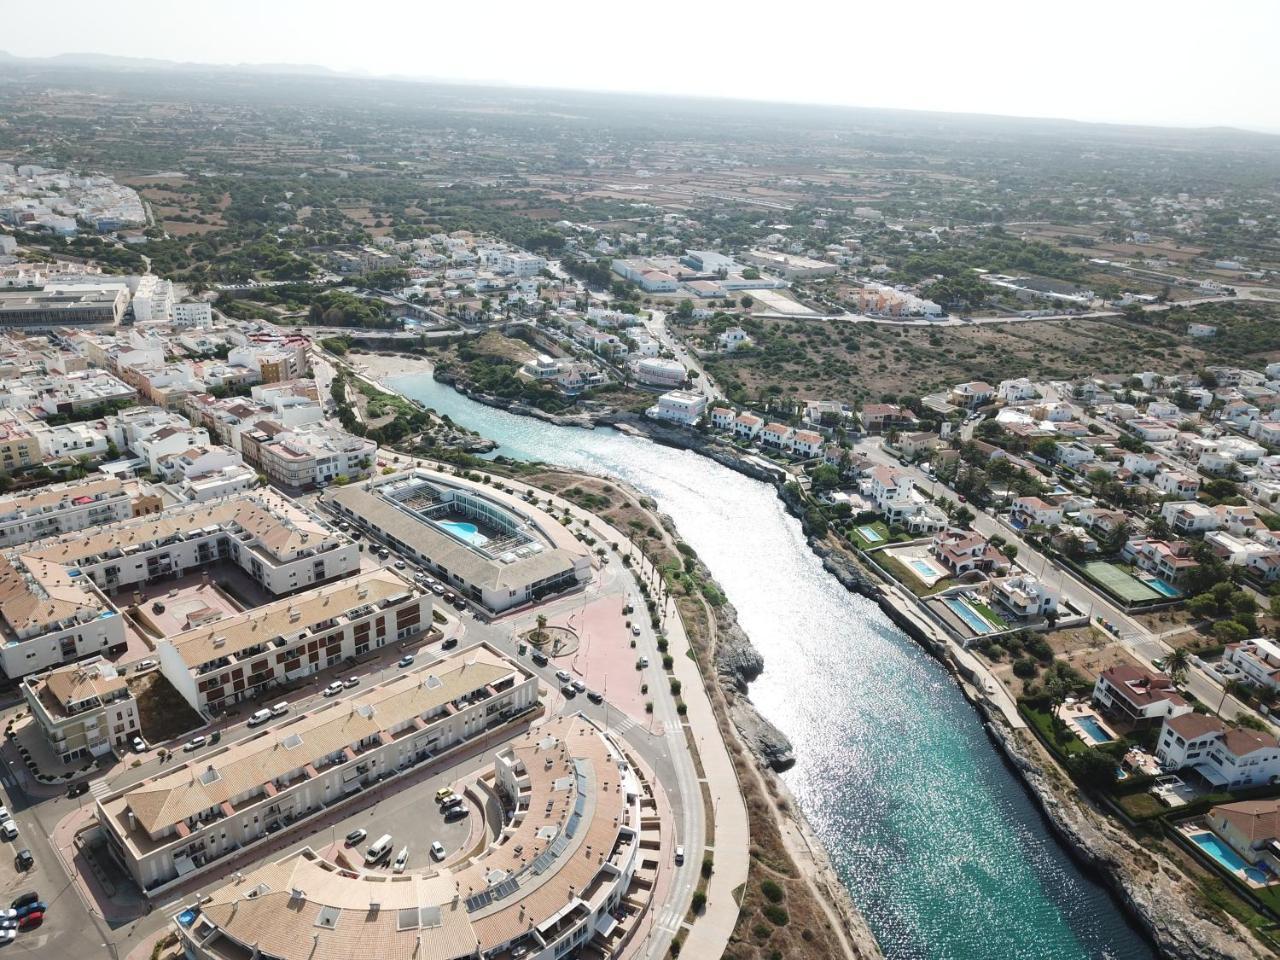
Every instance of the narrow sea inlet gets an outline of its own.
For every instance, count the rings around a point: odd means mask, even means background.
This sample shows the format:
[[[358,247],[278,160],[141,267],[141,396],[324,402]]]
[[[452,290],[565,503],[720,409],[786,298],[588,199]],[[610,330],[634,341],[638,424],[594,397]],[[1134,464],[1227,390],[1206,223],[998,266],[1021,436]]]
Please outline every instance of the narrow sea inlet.
[[[1154,954],[1103,887],[1081,872],[1051,834],[1033,801],[987,737],[979,717],[941,666],[887,620],[873,603],[848,593],[825,571],[771,489],[706,459],[607,430],[566,429],[480,405],[422,374],[392,378],[388,385],[500,443],[499,453],[512,458],[535,459],[622,479],[653,497],[707,564],[738,611],[741,624],[765,658],[765,673],[751,688],[752,699],[793,741],[798,762],[785,778],[888,956],[894,960],[1081,960],[1091,958],[1146,960]]]

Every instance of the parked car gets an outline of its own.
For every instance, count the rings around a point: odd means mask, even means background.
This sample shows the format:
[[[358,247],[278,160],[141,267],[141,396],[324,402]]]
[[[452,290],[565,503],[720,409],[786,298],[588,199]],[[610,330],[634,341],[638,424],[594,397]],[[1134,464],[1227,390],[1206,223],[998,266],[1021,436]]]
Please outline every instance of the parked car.
[[[556,670],[556,679],[563,683],[569,683],[572,679],[570,673],[564,669]]]
[[[16,927],[16,920],[13,925],[0,929],[0,944],[6,944],[12,942],[16,937],[17,932]]]
[[[408,667],[414,663],[414,655],[410,654],[406,654],[399,659],[398,666],[402,667]]]
[[[17,916],[16,912],[26,906],[38,902],[40,898],[38,892],[34,891],[28,891],[14,898],[11,903],[11,907],[15,912],[14,916]]]
[[[452,822],[469,816],[469,809],[464,805],[459,805],[454,807],[449,808],[444,811],[444,818],[446,822]]]
[[[18,929],[23,931],[33,929],[38,927],[42,924],[44,916],[44,910],[29,913],[18,920]]]
[[[443,596],[445,589],[440,583],[435,583],[430,586],[432,593],[438,596]]]
[[[445,810],[451,810],[463,805],[464,801],[462,797],[454,794],[445,799],[442,805]]]
[[[0,823],[0,837],[7,841],[11,841],[16,840],[19,834],[18,828],[16,822],[11,819],[7,819]]]
[[[445,602],[451,604],[455,602],[457,598],[456,595],[451,592],[446,592],[442,595]]]
[[[404,570],[406,566],[405,561],[401,559],[397,559],[394,564],[394,567],[399,570]]]
[[[443,787],[438,789],[435,795],[435,800],[437,804],[443,806],[445,802],[455,794],[451,787]]]
[[[393,873],[400,874],[405,871],[407,864],[409,852],[407,847],[403,847],[397,855],[392,865]]]
[[[584,682],[579,679],[574,679],[571,684],[576,693],[585,693],[587,688]]]
[[[599,704],[603,703],[603,698],[602,694],[593,690],[589,690],[586,694],[588,700],[595,704]]]
[[[157,666],[157,661],[150,659],[144,659],[137,664],[136,668],[136,672],[144,672]]]
[[[649,667],[649,660],[646,656],[642,656],[638,658],[638,666],[643,669]]]
[[[569,683],[561,684],[560,691],[565,698],[572,698],[576,696],[576,691],[573,685]]]
[[[637,637],[641,636],[641,627],[637,624],[633,624],[631,630],[633,636]]]
[[[345,846],[350,847],[354,847],[363,841],[367,836],[367,830],[362,828],[358,828],[347,834],[345,838]]]
[[[197,735],[184,744],[184,752],[191,752],[203,747],[208,741],[206,736],[202,735]]]
[[[144,740],[139,736],[133,736],[130,742],[131,746],[134,753],[140,754],[146,751],[147,746]]]
[[[252,727],[258,726],[269,721],[272,715],[270,709],[259,709],[250,716],[247,722],[247,726]]]
[[[458,637],[449,637],[443,641],[440,648],[447,650],[452,649],[458,645]]]
[[[547,656],[540,651],[535,650],[531,655],[531,658],[534,663],[539,666],[545,666],[549,663]]]
[[[289,703],[282,701],[272,706],[270,709],[271,715],[277,717],[283,715],[289,711]]]
[[[33,913],[44,913],[48,906],[44,902],[37,899],[37,900],[29,902],[21,906],[16,907],[18,920]]]
[[[34,865],[34,857],[29,849],[23,848],[15,855],[15,866],[20,871],[26,871],[31,869]]]
[[[360,683],[359,677],[352,676],[345,679],[343,683],[344,688],[353,688]]]
[[[677,845],[675,849],[675,865],[683,865],[685,858],[685,854],[683,846]]]
[[[324,697],[332,697],[337,695],[344,689],[342,681],[334,681],[325,687],[322,693]]]
[[[85,780],[80,782],[69,785],[67,791],[67,798],[75,798],[89,791],[89,785]]]
[[[431,853],[434,858],[439,861],[444,859],[446,855],[446,851],[443,845],[438,841],[433,841],[431,845]]]

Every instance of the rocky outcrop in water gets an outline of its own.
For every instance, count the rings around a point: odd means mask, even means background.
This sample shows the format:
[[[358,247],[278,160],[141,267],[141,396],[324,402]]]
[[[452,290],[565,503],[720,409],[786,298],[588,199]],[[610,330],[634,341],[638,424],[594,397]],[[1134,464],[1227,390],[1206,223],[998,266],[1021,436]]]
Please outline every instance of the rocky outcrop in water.
[[[1090,807],[1078,794],[1078,788],[1043,756],[1028,731],[1012,731],[996,720],[988,728],[1036,797],[1051,826],[1074,855],[1102,876],[1155,942],[1162,955],[1190,960],[1249,960],[1271,956],[1240,923],[1218,910],[1207,910],[1197,884],[1178,869],[1166,855],[1149,853],[1123,828]]]
[[[882,593],[879,584],[869,578],[860,566],[843,553],[835,551],[827,544],[818,538],[810,536],[808,540],[811,549],[820,559],[825,570],[830,573],[848,590],[874,600],[880,600]]]

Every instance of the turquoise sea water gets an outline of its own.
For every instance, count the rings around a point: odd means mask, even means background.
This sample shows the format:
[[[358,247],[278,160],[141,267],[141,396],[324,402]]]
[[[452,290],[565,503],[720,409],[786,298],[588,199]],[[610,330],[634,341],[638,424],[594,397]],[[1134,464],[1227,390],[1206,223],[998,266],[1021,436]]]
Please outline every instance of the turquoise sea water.
[[[560,428],[477,404],[426,376],[394,377],[388,384],[502,445],[498,453],[514,458],[537,459],[624,479],[654,498],[708,565],[739,612],[740,622],[765,657],[765,673],[751,688],[751,698],[794,742],[798,764],[784,776],[859,907],[892,960],[1082,960],[1088,958],[1147,960],[1155,956],[1102,887],[1080,871],[1052,836],[1033,802],[987,737],[978,716],[941,666],[889,622],[873,603],[847,592],[823,570],[772,490],[704,458],[612,432]]]

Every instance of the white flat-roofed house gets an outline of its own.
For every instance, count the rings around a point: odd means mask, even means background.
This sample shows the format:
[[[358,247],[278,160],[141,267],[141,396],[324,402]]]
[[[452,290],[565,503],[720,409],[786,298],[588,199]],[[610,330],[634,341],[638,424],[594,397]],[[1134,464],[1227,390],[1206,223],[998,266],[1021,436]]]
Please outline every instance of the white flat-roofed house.
[[[1059,598],[1057,592],[1051,587],[1030,574],[1023,574],[996,580],[992,585],[992,597],[1020,619],[1026,620],[1037,619],[1056,612]]]
[[[1262,412],[1258,407],[1243,400],[1235,400],[1225,404],[1219,412],[1219,419],[1228,422],[1241,429],[1248,429],[1251,423],[1258,419]]]
[[[1130,430],[1142,439],[1149,442],[1161,442],[1174,439],[1177,433],[1176,427],[1162,420],[1147,418],[1140,418],[1128,421],[1127,426]]]
[[[1172,420],[1177,421],[1183,419],[1185,416],[1179,407],[1173,403],[1161,400],[1153,400],[1147,404],[1144,412],[1146,417],[1162,420]]]
[[[753,340],[741,327],[731,327],[720,334],[718,340],[720,348],[727,352],[732,352],[752,345]]]
[[[1039,391],[1035,384],[1027,378],[1010,379],[1001,381],[998,388],[998,398],[1008,403],[1017,403],[1037,399],[1040,395]]]
[[[137,704],[121,673],[114,665],[100,657],[60,667],[42,674],[25,677],[20,686],[32,717],[54,754],[65,764],[82,758],[101,756],[126,745],[140,730]]]
[[[1212,786],[1231,790],[1270,784],[1280,773],[1280,746],[1272,734],[1226,726],[1220,719],[1201,714],[1190,713],[1166,718],[1156,745],[1156,756],[1167,770],[1194,771]]]
[[[913,494],[914,485],[910,473],[887,466],[879,466],[872,470],[866,482],[866,491],[878,508],[890,522],[899,522],[914,513],[917,507]]]
[[[1128,470],[1137,475],[1150,477],[1155,475],[1160,469],[1164,461],[1159,455],[1151,453],[1133,452],[1125,452],[1122,459],[1123,468]]]
[[[1181,534],[1193,534],[1202,533],[1221,528],[1222,520],[1213,509],[1196,501],[1171,501],[1162,505],[1160,515],[1174,532]]]
[[[1075,440],[1065,442],[1061,441],[1055,443],[1055,459],[1060,463],[1074,470],[1078,470],[1085,465],[1097,459],[1098,455],[1094,448],[1085,443]]]
[[[732,430],[736,414],[732,408],[723,407],[716,407],[711,410],[710,421],[713,428],[720,430]]]
[[[1280,419],[1272,412],[1265,417],[1255,420],[1249,424],[1248,430],[1249,436],[1261,443],[1271,447],[1280,447]]]
[[[678,390],[666,393],[660,396],[657,404],[649,408],[647,412],[649,416],[687,426],[691,426],[697,423],[705,413],[708,401],[705,395],[688,391]]]
[[[1171,678],[1128,663],[1121,663],[1103,670],[1096,681],[1092,696],[1093,700],[1106,711],[1130,723],[1145,724],[1159,722],[1168,717],[1191,713],[1192,707],[1177,691]]]
[[[1200,482],[1198,477],[1172,470],[1163,470],[1156,474],[1152,481],[1155,487],[1161,492],[1185,499],[1194,498],[1199,491]]]
[[[1280,645],[1275,640],[1260,637],[1226,645],[1224,659],[1241,670],[1250,682],[1265,689],[1274,690],[1280,689]]]

